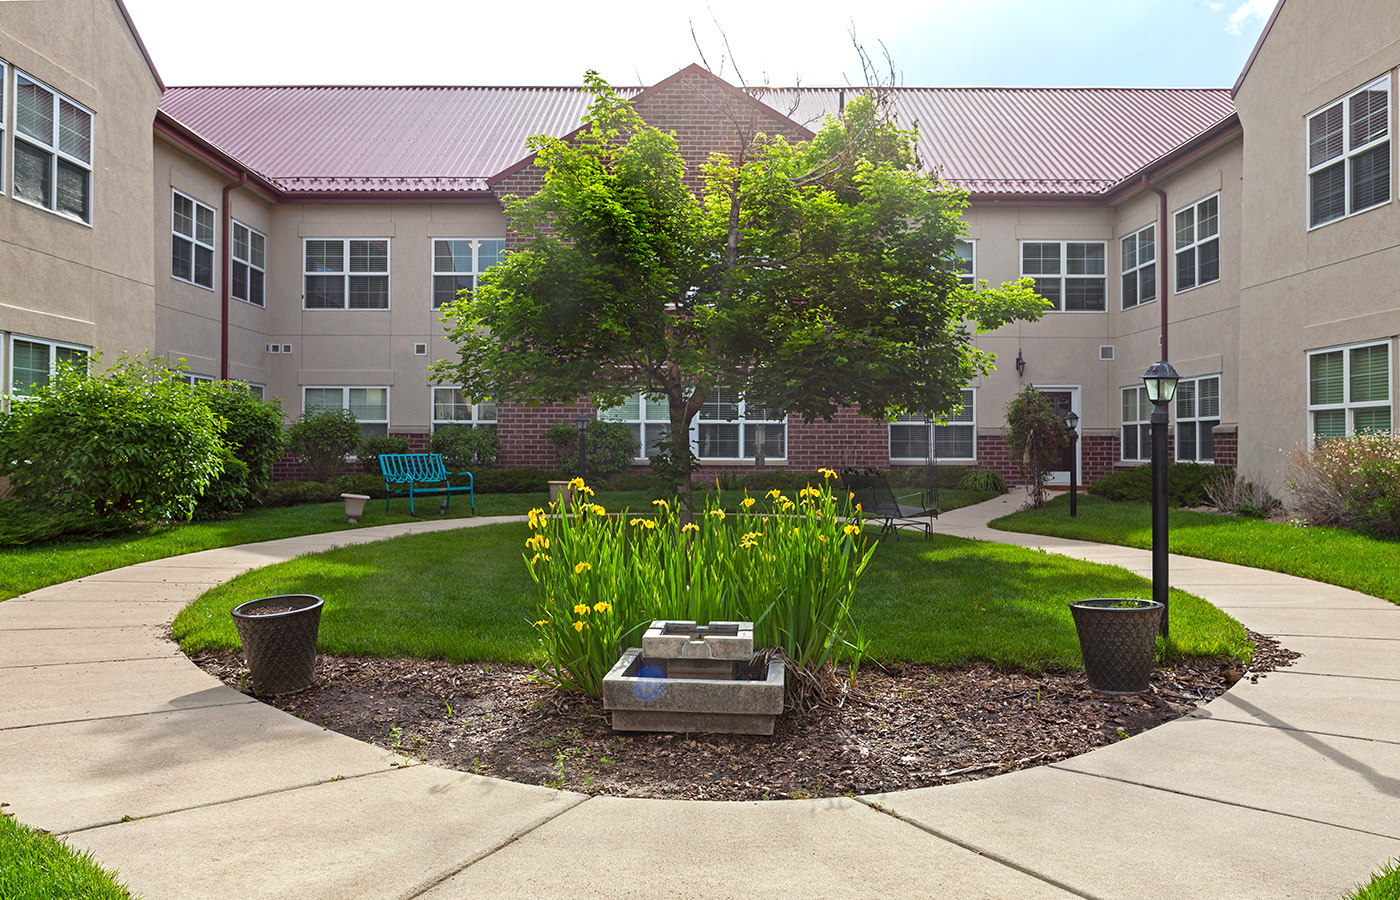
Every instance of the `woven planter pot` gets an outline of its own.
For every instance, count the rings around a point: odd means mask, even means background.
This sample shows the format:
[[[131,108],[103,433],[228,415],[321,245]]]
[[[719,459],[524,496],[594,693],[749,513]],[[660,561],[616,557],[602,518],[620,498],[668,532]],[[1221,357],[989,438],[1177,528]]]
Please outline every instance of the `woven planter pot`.
[[[273,696],[295,692],[310,686],[314,677],[317,638],[323,599],[312,595],[281,595],[258,599],[238,605],[231,611],[248,664],[255,692],[260,695]],[[260,609],[291,608],[287,611],[258,614]]]
[[[1111,693],[1137,693],[1147,689],[1154,662],[1155,637],[1158,632],[1163,606],[1154,600],[1086,599],[1070,605],[1089,682],[1095,689]]]

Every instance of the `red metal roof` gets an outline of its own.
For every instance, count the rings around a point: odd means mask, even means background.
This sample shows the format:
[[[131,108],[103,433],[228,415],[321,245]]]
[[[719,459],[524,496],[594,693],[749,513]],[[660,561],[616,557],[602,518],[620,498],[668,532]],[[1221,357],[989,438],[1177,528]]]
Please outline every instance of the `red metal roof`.
[[[486,179],[527,156],[526,139],[537,133],[563,135],[577,128],[590,98],[579,87],[168,87],[161,110],[289,192],[454,192],[487,190]],[[1099,88],[898,88],[896,94],[901,121],[921,128],[921,158],[947,181],[978,195],[1073,197],[1100,197],[1117,183],[1235,114],[1228,89]],[[761,97],[771,107],[814,129],[856,92],[834,88],[768,89]]]

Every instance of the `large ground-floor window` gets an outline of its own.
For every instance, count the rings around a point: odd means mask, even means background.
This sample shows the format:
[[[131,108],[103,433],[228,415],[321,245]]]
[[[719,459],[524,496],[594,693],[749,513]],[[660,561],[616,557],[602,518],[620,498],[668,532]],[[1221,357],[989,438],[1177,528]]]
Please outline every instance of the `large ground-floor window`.
[[[975,461],[976,457],[975,390],[966,388],[962,393],[962,409],[947,415],[944,423],[935,422],[931,417],[915,414],[902,415],[889,425],[890,457],[892,461],[908,462],[934,459]]]
[[[1220,375],[1213,375],[1190,379],[1183,379],[1179,382],[1175,396],[1177,426],[1176,431],[1176,459],[1180,461],[1192,461],[1206,463],[1214,461],[1213,440],[1213,428],[1220,424]]]
[[[697,455],[701,460],[756,459],[776,460],[786,458],[787,417],[784,411],[765,406],[759,402],[742,400],[736,392],[720,390],[708,397],[698,415],[697,437],[698,445]]]
[[[463,394],[462,389],[455,387],[434,387],[433,391],[432,414],[432,429],[435,433],[443,425],[464,425],[497,428],[497,407],[496,402],[488,398],[477,401]]]
[[[8,346],[9,380],[9,394],[16,396],[23,396],[48,383],[56,373],[59,365],[70,365],[86,371],[90,349],[82,346],[30,337],[12,336]]]
[[[1150,460],[1151,456],[1150,421],[1152,406],[1144,386],[1139,385],[1122,389],[1121,420],[1122,425],[1121,458],[1125,461],[1135,462]]]
[[[304,387],[303,412],[309,414],[326,410],[349,410],[356,418],[359,423],[363,437],[384,436],[388,435],[389,409],[389,387],[325,387]]]
[[[1361,433],[1389,433],[1393,427],[1390,381],[1390,341],[1383,341],[1308,352],[1310,434],[1315,438],[1340,437]]]
[[[599,410],[598,416],[600,420],[627,424],[631,429],[635,443],[634,458],[640,460],[658,455],[660,444],[669,431],[670,425],[669,403],[666,397],[639,393],[631,396],[618,406]]]

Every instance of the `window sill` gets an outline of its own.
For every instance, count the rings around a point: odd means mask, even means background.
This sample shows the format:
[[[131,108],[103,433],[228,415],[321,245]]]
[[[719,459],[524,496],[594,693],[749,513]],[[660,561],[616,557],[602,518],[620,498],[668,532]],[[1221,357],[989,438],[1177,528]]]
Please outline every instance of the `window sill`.
[[[1191,287],[1183,289],[1173,289],[1173,295],[1180,296],[1189,293],[1198,289],[1211,286],[1220,283],[1221,279],[1217,278],[1210,281],[1199,283]]]
[[[1120,312],[1125,312],[1140,308],[1144,306],[1152,305],[1156,303],[1156,298],[1148,300],[1140,301],[1136,304],[1132,306],[1126,306],[1120,307]]]
[[[753,458],[743,459],[715,459],[699,458],[698,461],[701,467],[728,468],[748,468],[785,467],[789,464],[786,459],[766,459],[761,467],[756,465]]]
[[[1355,217],[1374,210],[1382,208],[1393,203],[1392,198],[1377,204],[1360,209],[1336,218],[1330,219],[1324,222],[1308,226],[1307,231],[1311,232]]]
[[[40,210],[64,220],[77,224],[87,228],[92,228],[91,222],[61,211],[50,208],[41,204],[20,196],[11,192],[12,199],[38,210]]]

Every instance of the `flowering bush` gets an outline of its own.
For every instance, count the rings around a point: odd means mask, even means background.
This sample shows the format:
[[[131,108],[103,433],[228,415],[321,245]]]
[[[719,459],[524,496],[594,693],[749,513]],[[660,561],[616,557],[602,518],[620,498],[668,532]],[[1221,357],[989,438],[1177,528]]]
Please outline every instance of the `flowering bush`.
[[[1360,434],[1351,437],[1318,439],[1311,452],[1303,449],[1296,450],[1289,458],[1289,488],[1293,493],[1295,506],[1311,524],[1333,524],[1383,536],[1400,536],[1400,444],[1390,434]]]
[[[651,515],[608,514],[581,479],[573,480],[573,501],[567,510],[532,510],[526,557],[531,575],[542,591],[535,626],[540,629],[544,657],[539,667],[546,679],[562,687],[600,696],[603,677],[627,647],[640,645],[641,635],[653,619],[754,622],[756,648],[777,648],[796,671],[789,685],[811,685],[814,679],[831,680],[838,660],[857,665],[864,646],[849,612],[855,583],[873,555],[874,543],[865,541],[848,499],[839,502],[828,485],[803,487],[794,501],[775,488],[761,500],[745,496],[737,513],[726,512],[713,494],[691,522],[683,522],[675,503],[656,499]],[[822,470],[828,482],[836,473]]]

